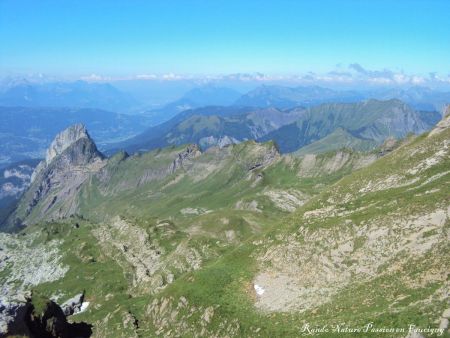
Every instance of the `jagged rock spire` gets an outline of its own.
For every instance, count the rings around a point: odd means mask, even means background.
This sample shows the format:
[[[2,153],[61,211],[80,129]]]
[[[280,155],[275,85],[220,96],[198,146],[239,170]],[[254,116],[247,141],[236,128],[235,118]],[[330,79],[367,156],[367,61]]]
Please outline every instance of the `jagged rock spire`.
[[[38,174],[41,172],[51,164],[53,160],[66,151],[70,147],[78,142],[85,143],[81,145],[74,155],[76,155],[79,161],[82,157],[86,158],[86,162],[88,162],[93,158],[103,158],[103,155],[98,151],[94,142],[91,138],[83,124],[79,123],[67,128],[58,134],[52,142],[46,152],[46,157],[36,168],[32,175],[31,180],[33,182]],[[83,139],[83,142],[79,141]]]
[[[60,154],[66,149],[77,141],[82,138],[86,138],[91,139],[84,125],[80,123],[71,126],[61,132],[57,134],[55,138],[47,150],[46,155],[46,163],[49,164],[54,158]]]

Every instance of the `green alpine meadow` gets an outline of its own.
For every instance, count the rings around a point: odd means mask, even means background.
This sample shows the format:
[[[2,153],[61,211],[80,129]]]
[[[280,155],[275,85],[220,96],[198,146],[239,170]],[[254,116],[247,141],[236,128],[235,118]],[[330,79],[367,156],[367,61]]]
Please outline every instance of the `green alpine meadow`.
[[[450,338],[450,43],[450,0],[296,0],[170,0],[95,0],[0,0],[0,338]]]
[[[362,330],[359,336],[371,336],[370,330],[394,328],[408,330],[411,322],[419,328],[439,328],[437,324],[447,307],[450,216],[450,121],[448,115],[429,132],[386,144],[367,152],[344,149],[309,155],[281,155],[273,142],[259,143],[251,141],[201,151],[196,144],[169,147],[131,156],[122,151],[107,159],[100,153],[82,124],[73,126],[58,135],[47,153],[47,158],[37,167],[31,184],[10,216],[8,229],[15,232],[1,234],[2,260],[1,280],[5,291],[12,296],[22,295],[16,302],[29,307],[37,318],[48,316],[51,304],[79,294],[87,308],[68,317],[69,322],[91,324],[94,337],[178,336],[297,337],[304,331],[326,326],[329,331],[315,334],[329,338],[343,322],[347,328]]]

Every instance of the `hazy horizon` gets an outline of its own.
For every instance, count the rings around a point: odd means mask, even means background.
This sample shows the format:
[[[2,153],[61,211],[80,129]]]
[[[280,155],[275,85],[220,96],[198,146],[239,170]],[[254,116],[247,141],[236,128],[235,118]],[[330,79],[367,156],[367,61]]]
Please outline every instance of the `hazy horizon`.
[[[372,85],[413,85],[446,86],[450,85],[450,26],[446,23],[450,5],[449,1],[327,1],[313,2],[285,1],[261,4],[256,1],[217,1],[210,3],[199,1],[185,2],[181,1],[159,2],[134,1],[130,3],[105,1],[85,2],[67,1],[63,3],[47,0],[38,2],[21,0],[17,1],[1,0],[0,5],[0,38],[5,47],[0,56],[0,78],[21,77],[36,79],[43,73],[46,78],[67,81],[80,79],[89,81],[148,80],[197,80],[212,81],[226,78],[245,81],[252,80],[263,82],[278,81],[346,86],[354,83]],[[244,76],[230,77],[229,74],[248,74]]]

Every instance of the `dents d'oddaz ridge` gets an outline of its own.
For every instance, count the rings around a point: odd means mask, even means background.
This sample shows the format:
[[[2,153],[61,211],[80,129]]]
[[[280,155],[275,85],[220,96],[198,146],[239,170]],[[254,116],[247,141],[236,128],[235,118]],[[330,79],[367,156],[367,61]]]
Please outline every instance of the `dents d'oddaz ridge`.
[[[61,272],[55,277],[50,273],[39,282],[30,281],[17,288],[12,281],[19,272],[30,268],[18,251],[5,245],[5,254],[16,258],[1,262],[1,282],[8,281],[12,293],[31,289],[50,298],[63,300],[83,291],[90,304],[86,311],[69,318],[92,323],[93,335],[97,337],[124,335],[132,337],[141,334],[172,337],[187,336],[297,336],[306,323],[315,328],[345,323],[348,327],[361,327],[372,321],[375,327],[406,327],[410,324],[437,329],[448,324],[448,283],[450,196],[450,133],[448,116],[431,133],[397,142],[389,141],[377,152],[363,153],[341,150],[318,155],[281,156],[273,143],[246,142],[221,148],[213,147],[203,152],[195,145],[167,148],[130,156],[123,152],[105,160],[82,126],[63,132],[55,141],[47,161],[37,171],[31,186],[11,218],[11,225],[17,219],[28,225],[19,235],[3,235],[1,242],[18,241],[31,250],[46,252],[40,265],[52,264]]]

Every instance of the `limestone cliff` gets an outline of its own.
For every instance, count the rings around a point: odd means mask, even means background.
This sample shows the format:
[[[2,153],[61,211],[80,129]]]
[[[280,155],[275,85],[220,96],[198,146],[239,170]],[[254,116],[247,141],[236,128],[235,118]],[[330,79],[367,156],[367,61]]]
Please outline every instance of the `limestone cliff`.
[[[9,228],[19,225],[31,224],[43,219],[55,219],[74,214],[76,207],[76,193],[82,184],[92,172],[96,172],[105,164],[104,157],[98,150],[83,124],[75,124],[57,135],[47,151],[46,158],[38,166],[32,174],[32,184],[21,200],[16,210],[10,217],[8,221]]]

